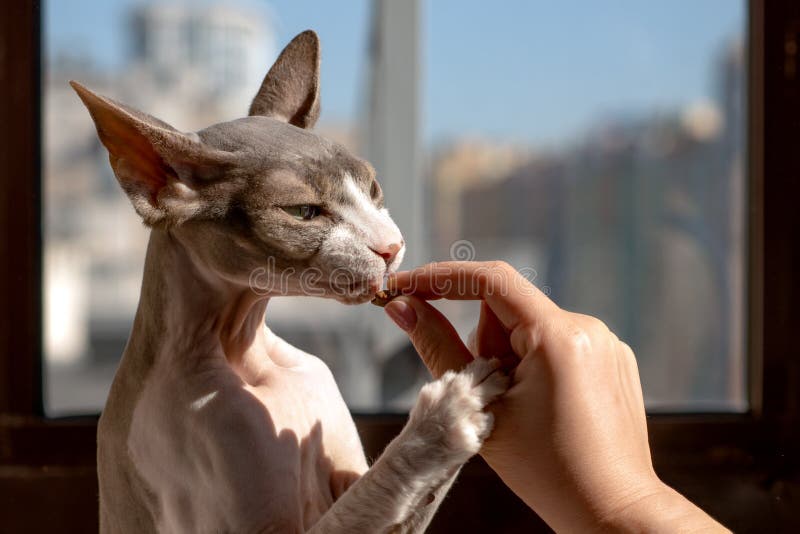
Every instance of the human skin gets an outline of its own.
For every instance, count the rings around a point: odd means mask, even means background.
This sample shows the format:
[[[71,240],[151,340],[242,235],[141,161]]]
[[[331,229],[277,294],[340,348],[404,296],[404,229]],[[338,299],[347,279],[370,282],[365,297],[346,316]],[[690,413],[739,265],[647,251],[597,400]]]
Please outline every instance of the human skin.
[[[723,532],[727,530],[697,507],[658,479],[652,465],[641,386],[634,352],[597,318],[563,310],[505,262],[442,262],[399,273],[389,278],[388,289],[404,293],[386,305],[386,313],[405,331],[435,378],[448,370],[461,368],[476,356],[499,357],[513,373],[512,385],[505,395],[491,406],[496,427],[480,453],[508,486],[556,531],[689,532]],[[466,347],[448,320],[427,301],[438,299],[481,300],[480,319]]]

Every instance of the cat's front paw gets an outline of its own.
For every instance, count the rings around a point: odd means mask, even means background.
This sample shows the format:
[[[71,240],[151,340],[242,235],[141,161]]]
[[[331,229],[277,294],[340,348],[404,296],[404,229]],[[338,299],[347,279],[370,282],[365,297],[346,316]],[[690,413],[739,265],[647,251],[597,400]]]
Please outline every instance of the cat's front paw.
[[[439,379],[424,386],[411,413],[409,425],[428,445],[426,452],[428,459],[454,466],[461,465],[480,450],[484,440],[490,435],[493,425],[493,415],[485,410],[486,406],[505,392],[509,384],[509,377],[499,368],[500,362],[496,359],[477,358],[460,372],[447,372]]]

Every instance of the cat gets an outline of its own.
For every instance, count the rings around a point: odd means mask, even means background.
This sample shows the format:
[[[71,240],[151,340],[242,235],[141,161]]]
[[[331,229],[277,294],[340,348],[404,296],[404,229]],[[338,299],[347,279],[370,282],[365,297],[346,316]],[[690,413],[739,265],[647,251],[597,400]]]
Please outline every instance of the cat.
[[[75,82],[70,82],[91,114],[117,179],[150,232],[140,299],[133,327],[98,426],[98,469],[101,533],[416,532],[424,530],[463,463],[476,453],[492,429],[492,415],[483,409],[507,389],[508,380],[495,361],[478,358],[459,373],[450,372],[423,387],[405,427],[369,468],[352,418],[325,363],[281,340],[264,325],[270,297],[313,293],[348,304],[366,303],[380,290],[385,275],[398,267],[406,245],[387,211],[372,166],[311,131],[319,115],[319,38],[306,30],[289,43],[268,72],[246,118],[214,125],[195,133],[183,133],[156,118],[96,94]],[[252,286],[255,271],[261,278],[258,292]],[[303,278],[310,269],[322,276]]]

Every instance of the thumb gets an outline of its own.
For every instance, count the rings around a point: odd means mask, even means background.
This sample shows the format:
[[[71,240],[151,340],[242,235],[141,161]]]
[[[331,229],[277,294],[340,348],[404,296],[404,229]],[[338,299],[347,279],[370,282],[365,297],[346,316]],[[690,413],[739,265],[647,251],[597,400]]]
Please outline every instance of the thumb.
[[[454,327],[440,312],[427,302],[412,296],[400,296],[387,303],[384,309],[389,317],[402,329],[407,333],[412,343],[433,376],[437,378],[449,370],[460,370],[474,358],[461,340]]]

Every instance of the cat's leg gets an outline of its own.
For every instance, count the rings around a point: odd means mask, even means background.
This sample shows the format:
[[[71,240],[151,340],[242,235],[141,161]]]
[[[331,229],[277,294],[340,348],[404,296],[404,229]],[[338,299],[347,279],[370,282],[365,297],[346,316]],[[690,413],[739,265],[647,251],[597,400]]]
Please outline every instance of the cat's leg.
[[[499,370],[497,361],[478,358],[459,373],[448,372],[438,380],[423,386],[407,424],[371,468],[338,499],[330,510],[312,527],[311,531],[323,533],[354,532],[408,532],[424,530],[460,468],[468,459],[478,452],[484,440],[491,432],[493,421],[492,415],[484,411],[485,407],[507,389],[509,381],[507,376]]]

